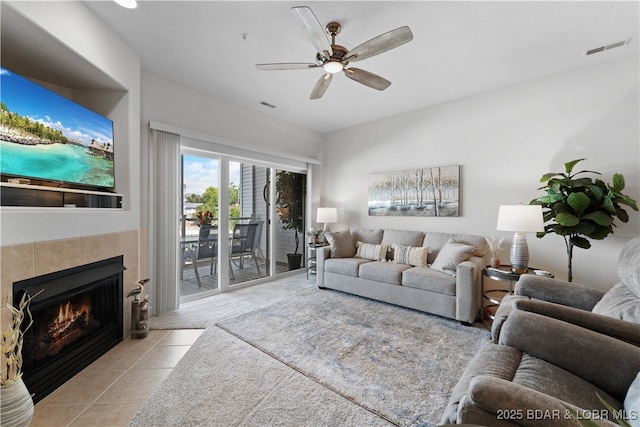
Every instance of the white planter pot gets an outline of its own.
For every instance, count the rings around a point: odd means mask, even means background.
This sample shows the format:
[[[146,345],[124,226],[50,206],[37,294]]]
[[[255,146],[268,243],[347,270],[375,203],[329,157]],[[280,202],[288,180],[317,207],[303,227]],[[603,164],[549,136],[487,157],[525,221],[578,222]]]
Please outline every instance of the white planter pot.
[[[29,425],[33,417],[34,409],[32,397],[21,378],[18,382],[11,384],[0,386],[0,424],[4,427],[25,427]]]

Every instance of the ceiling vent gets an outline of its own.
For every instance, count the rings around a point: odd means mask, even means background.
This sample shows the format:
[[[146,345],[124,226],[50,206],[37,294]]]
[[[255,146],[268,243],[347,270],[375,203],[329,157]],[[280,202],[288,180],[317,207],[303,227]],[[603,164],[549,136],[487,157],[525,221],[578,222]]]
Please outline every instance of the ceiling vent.
[[[608,50],[619,47],[627,45],[630,41],[631,40],[629,37],[628,39],[612,43],[607,45],[594,48],[590,49],[585,52],[585,55],[590,55]]]
[[[259,102],[259,104],[272,109],[276,108],[276,106],[267,102],[263,101]]]

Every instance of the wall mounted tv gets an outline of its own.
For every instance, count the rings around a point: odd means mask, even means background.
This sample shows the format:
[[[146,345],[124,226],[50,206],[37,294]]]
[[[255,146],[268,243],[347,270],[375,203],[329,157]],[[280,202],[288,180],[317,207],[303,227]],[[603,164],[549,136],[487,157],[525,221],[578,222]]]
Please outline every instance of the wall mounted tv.
[[[5,68],[0,67],[0,171],[3,182],[13,178],[26,178],[32,184],[89,190],[110,191],[115,190],[113,127],[112,121]]]

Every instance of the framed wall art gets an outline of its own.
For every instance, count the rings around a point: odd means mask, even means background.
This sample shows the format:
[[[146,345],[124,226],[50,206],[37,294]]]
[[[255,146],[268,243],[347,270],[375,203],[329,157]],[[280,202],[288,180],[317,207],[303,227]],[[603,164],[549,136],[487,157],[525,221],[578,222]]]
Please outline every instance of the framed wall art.
[[[449,217],[459,216],[460,170],[460,165],[453,165],[371,174],[369,182],[368,216],[400,216]]]

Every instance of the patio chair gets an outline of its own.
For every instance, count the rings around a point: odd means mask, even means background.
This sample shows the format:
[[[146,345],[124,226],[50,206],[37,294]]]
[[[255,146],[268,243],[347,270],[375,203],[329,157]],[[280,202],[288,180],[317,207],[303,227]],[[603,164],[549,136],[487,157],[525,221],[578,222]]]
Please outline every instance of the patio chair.
[[[198,260],[210,259],[210,274],[213,274],[218,253],[217,226],[204,225],[200,228],[197,245],[194,247],[189,247],[186,253],[186,256],[191,258],[191,260],[194,270],[198,287],[201,287],[201,281],[197,266]]]
[[[254,244],[255,254],[260,256],[259,257],[266,263],[266,258],[261,248],[261,241],[264,222],[263,220],[254,220],[249,222],[249,224],[257,224],[257,227],[255,235]]]
[[[239,259],[238,265],[241,269],[244,268],[244,261],[245,257],[252,258],[255,263],[258,274],[261,274],[260,269],[255,254],[255,241],[258,224],[236,224],[233,233],[230,248],[229,265],[230,263],[230,275],[232,279],[235,278],[231,262],[235,258]]]

